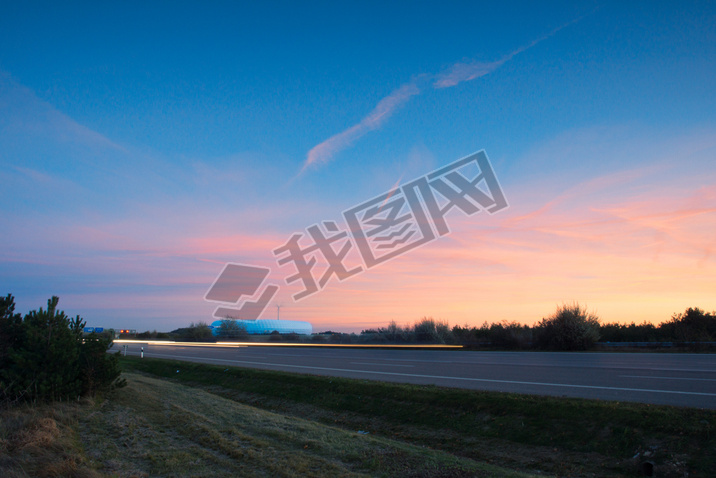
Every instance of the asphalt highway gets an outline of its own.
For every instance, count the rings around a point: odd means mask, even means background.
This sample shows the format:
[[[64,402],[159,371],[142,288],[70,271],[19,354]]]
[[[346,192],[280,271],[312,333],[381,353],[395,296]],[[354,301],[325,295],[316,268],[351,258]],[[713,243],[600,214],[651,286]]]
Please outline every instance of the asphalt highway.
[[[466,351],[275,347],[158,345],[154,343],[132,343],[127,345],[127,355],[140,355],[142,347],[145,357],[151,357],[299,373],[471,389],[659,404],[716,409],[716,354],[648,353],[562,353],[540,352],[478,352]],[[114,350],[121,350],[124,344],[115,342]]]

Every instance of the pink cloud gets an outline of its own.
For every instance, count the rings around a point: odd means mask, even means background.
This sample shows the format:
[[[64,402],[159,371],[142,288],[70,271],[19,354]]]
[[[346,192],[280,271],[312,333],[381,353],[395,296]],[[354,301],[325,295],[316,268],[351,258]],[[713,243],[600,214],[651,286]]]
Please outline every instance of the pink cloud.
[[[522,323],[534,323],[555,310],[556,306],[564,302],[578,301],[596,311],[603,321],[638,322],[645,320],[658,323],[691,306],[716,309],[712,289],[716,281],[716,258],[713,254],[716,239],[716,183],[707,183],[692,191],[685,178],[682,185],[663,184],[651,176],[673,176],[657,167],[607,175],[575,185],[564,198],[548,200],[549,207],[536,206],[537,215],[519,207],[527,201],[513,200],[513,208],[493,216],[483,215],[450,219],[454,229],[450,235],[372,269],[343,283],[332,282],[320,294],[287,308],[285,313],[313,322],[316,329],[349,330],[386,325],[391,319],[406,325],[426,315],[447,320],[452,324],[480,325],[485,321],[515,320]],[[649,177],[649,186],[632,189],[634,183],[643,185],[644,175]],[[615,185],[622,192],[615,195]]]
[[[664,187],[655,181],[651,187],[630,193],[629,184],[642,178],[638,172],[606,175],[570,189],[565,200],[548,200],[552,207],[534,206],[540,214],[530,214],[525,201],[514,200],[512,208],[499,214],[452,218],[452,234],[343,282],[331,280],[322,292],[295,304],[291,299],[292,289],[281,282],[282,289],[275,302],[282,304],[281,318],[313,322],[315,330],[358,331],[387,324],[391,319],[406,325],[427,315],[456,324],[480,325],[485,321],[513,320],[531,324],[554,311],[558,304],[575,300],[594,309],[604,321],[662,321],[690,306],[716,308],[711,290],[716,278],[712,252],[716,235],[716,184],[705,184],[693,191],[684,185]],[[95,304],[98,309],[110,307],[130,316],[150,318],[145,328],[174,327],[193,320],[210,320],[213,305],[204,303],[202,296],[222,266],[221,257],[235,261],[239,256],[271,260],[271,249],[288,237],[280,234],[246,235],[209,232],[170,241],[158,237],[155,244],[131,244],[145,249],[98,264],[91,259],[69,258],[67,263],[79,261],[78,268],[90,267],[118,278],[129,277],[149,287],[183,287],[181,292],[148,291],[137,295],[136,308],[129,308],[120,294],[87,291],[82,297],[67,297],[65,304]],[[87,245],[95,241],[114,247],[123,245],[122,227],[78,230],[75,239]],[[613,195],[613,185],[623,186],[623,195]],[[273,305],[264,313],[273,318]],[[286,270],[273,278],[283,279]]]

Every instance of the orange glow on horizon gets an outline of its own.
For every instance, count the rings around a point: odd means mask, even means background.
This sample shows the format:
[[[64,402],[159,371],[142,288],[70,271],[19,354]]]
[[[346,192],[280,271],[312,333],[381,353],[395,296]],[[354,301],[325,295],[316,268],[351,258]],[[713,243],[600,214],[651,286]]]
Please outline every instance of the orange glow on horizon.
[[[601,186],[613,184],[608,179],[593,180],[580,196],[578,185],[567,201],[556,200],[548,207],[537,207],[532,212],[514,207],[493,216],[483,215],[452,219],[452,234],[340,283],[332,280],[325,289],[315,296],[282,309],[282,318],[311,321],[315,330],[359,330],[387,325],[392,319],[401,325],[411,324],[425,316],[457,325],[481,326],[483,322],[513,321],[531,325],[552,314],[560,304],[577,302],[597,314],[602,323],[661,323],[692,306],[709,311],[716,308],[716,256],[716,186],[703,187],[694,191],[656,189],[626,198],[616,198],[602,192]]]

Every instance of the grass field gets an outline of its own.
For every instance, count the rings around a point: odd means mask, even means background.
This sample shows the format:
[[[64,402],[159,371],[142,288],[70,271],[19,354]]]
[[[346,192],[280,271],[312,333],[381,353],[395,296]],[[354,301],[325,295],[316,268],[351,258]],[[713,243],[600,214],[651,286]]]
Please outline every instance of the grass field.
[[[716,446],[713,434],[716,411],[481,392],[302,375],[159,360],[124,357],[121,362],[129,385],[112,393],[107,399],[4,410],[0,416],[0,477],[70,476],[85,477],[124,476],[405,476],[422,477],[503,476],[638,476],[638,467],[646,461],[655,464],[655,477],[713,476],[716,465]]]

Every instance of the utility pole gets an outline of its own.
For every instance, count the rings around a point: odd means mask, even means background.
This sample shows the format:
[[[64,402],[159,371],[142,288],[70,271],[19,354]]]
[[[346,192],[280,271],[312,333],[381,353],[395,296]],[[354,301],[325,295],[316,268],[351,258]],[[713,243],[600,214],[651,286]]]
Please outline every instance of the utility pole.
[[[277,308],[277,320],[280,320],[280,307],[282,306],[277,304],[276,306]]]

